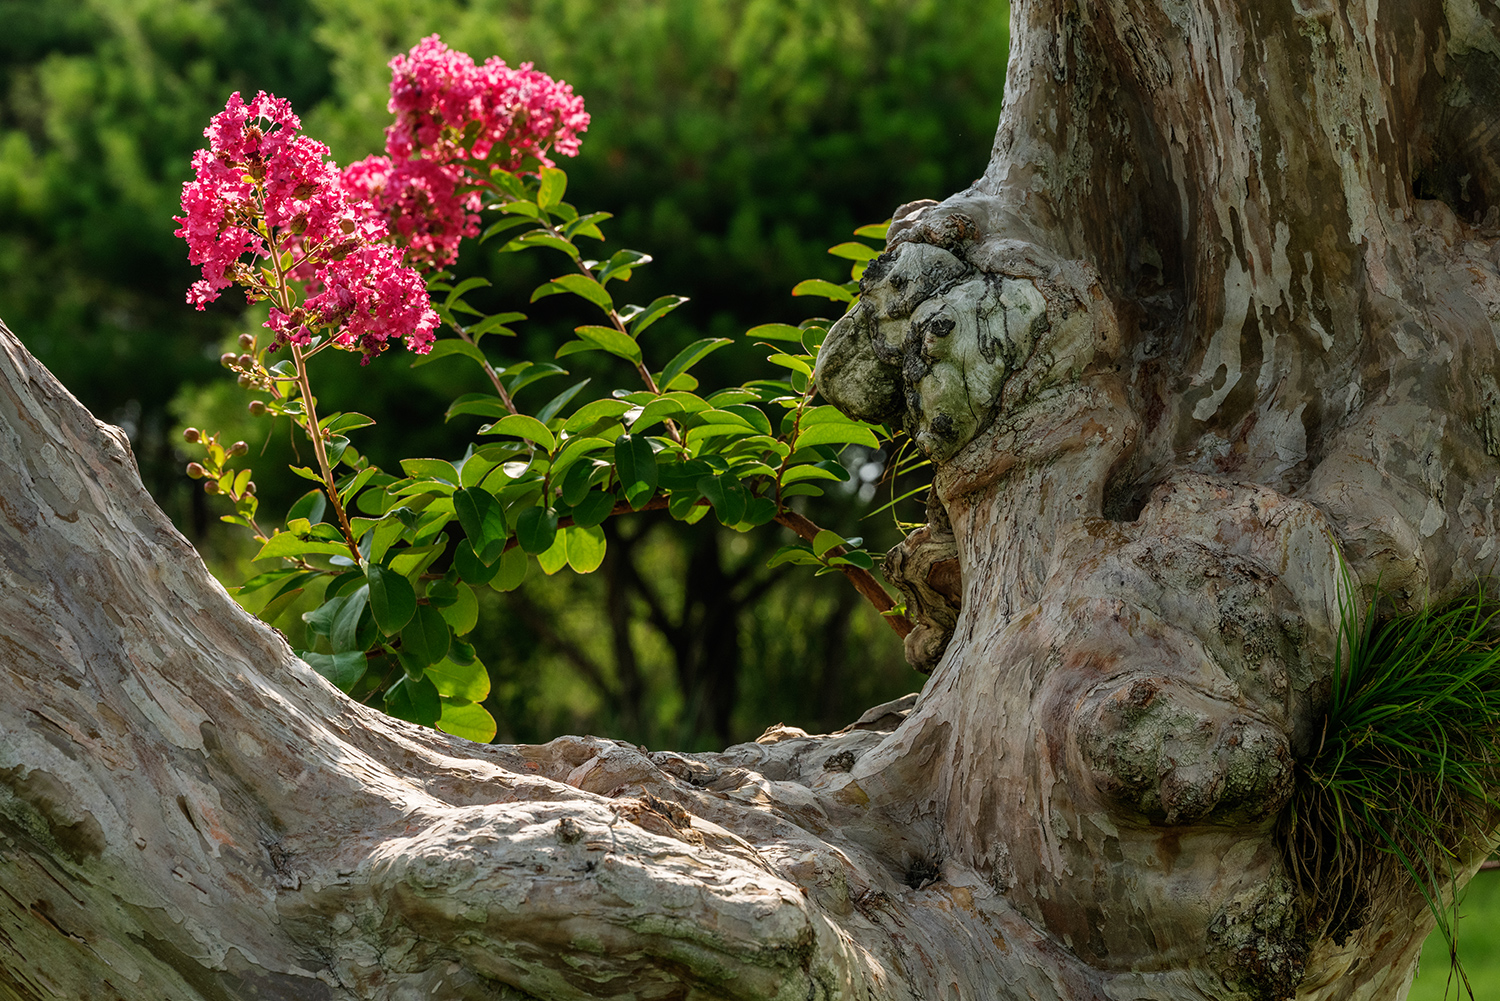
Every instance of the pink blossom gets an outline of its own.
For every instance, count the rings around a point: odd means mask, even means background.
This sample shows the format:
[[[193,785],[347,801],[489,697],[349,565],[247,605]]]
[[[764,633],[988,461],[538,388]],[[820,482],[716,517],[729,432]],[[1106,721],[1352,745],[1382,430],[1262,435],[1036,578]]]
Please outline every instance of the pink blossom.
[[[367,201],[379,213],[399,242],[406,247],[406,260],[419,266],[444,267],[456,260],[461,238],[478,236],[480,197],[477,189],[459,193],[464,174],[458,166],[422,159],[397,162],[394,166],[387,156],[371,156],[344,169],[344,185]]]
[[[201,310],[231,283],[240,282],[256,297],[276,299],[285,294],[240,260],[247,254],[262,258],[290,254],[288,273],[317,293],[301,308],[286,309],[277,301],[266,324],[276,335],[276,343],[308,343],[312,327],[330,327],[334,343],[372,355],[393,338],[404,338],[413,351],[429,350],[437,320],[417,272],[401,266],[381,214],[357,188],[349,187],[323,144],[298,133],[300,123],[287,102],[261,92],[248,106],[236,92],[205,132],[211,145],[193,156],[194,179],[184,185],[178,234],[188,241],[190,262],[203,266],[203,278],[191,287],[187,300]]]
[[[443,162],[459,159],[490,160],[509,170],[520,169],[527,157],[550,167],[549,149],[571,157],[579,150],[579,134],[587,129],[590,118],[571,86],[534,69],[530,62],[513,69],[497,56],[478,66],[469,55],[449,49],[436,34],[421,40],[407,55],[394,57],[389,64],[393,74],[388,108],[397,118],[387,132],[387,153],[397,162],[416,156]],[[467,149],[464,143],[469,125],[477,126]]]
[[[489,183],[481,167],[488,162],[514,172],[532,161],[541,166],[552,166],[549,151],[573,157],[579,151],[579,136],[590,124],[582,99],[566,84],[534,69],[529,63],[513,69],[496,56],[477,66],[469,55],[447,48],[436,34],[421,40],[408,54],[391,59],[392,79],[389,109],[397,118],[387,130],[387,157],[373,157],[346,170],[346,181],[357,185],[386,216],[395,237],[407,247],[408,260],[427,266],[443,266],[455,259],[460,237],[478,235],[479,190]]]

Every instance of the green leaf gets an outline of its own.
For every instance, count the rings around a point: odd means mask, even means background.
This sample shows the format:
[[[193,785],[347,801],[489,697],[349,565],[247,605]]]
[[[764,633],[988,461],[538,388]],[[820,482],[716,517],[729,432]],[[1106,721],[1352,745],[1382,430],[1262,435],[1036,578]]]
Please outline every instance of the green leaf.
[[[288,578],[305,574],[295,568],[283,567],[258,574],[241,584],[227,589],[231,595],[241,598],[276,583],[284,581]]]
[[[469,539],[462,539],[456,544],[454,554],[454,566],[463,580],[471,584],[480,586],[490,583],[500,571],[502,561],[497,559],[487,566],[476,556]]]
[[[602,419],[619,417],[633,408],[627,401],[612,399],[599,399],[586,404],[567,418],[563,425],[563,430],[573,433],[582,431]]]
[[[523,414],[513,414],[479,430],[479,434],[503,434],[526,439],[535,442],[550,452],[556,447],[556,438],[540,419]]]
[[[399,514],[391,514],[379,521],[373,530],[368,558],[371,562],[382,563],[388,550],[401,536],[408,526],[403,522]],[[403,507],[396,511],[405,511]]]
[[[860,444],[870,448],[878,448],[878,442],[870,427],[863,424],[840,424],[831,422],[804,426],[799,433],[793,448],[798,449],[819,445]]]
[[[610,448],[615,444],[612,439],[590,436],[569,438],[558,452],[552,463],[552,477],[554,484],[590,452]]]
[[[744,519],[749,499],[747,491],[733,474],[725,473],[719,475],[702,477],[698,483],[698,489],[714,508],[716,516],[723,525],[730,526],[737,524]]]
[[[289,532],[284,532],[272,536],[252,559],[259,560],[274,558],[298,558],[313,555],[351,555],[348,545],[329,542],[322,542],[302,539]]]
[[[412,618],[401,631],[400,635],[404,666],[413,665],[421,669],[435,663],[447,656],[452,635],[448,624],[438,609],[429,604],[420,604]]]
[[[491,693],[491,681],[485,666],[478,659],[463,665],[456,663],[449,657],[426,669],[426,676],[433,684],[440,695],[480,703]]]
[[[297,652],[298,657],[347,695],[365,674],[368,661],[364,651],[349,651],[333,654],[325,654],[308,651]]]
[[[499,206],[502,213],[525,217],[532,220],[538,220],[542,219],[542,213],[538,206],[527,200],[516,200]]]
[[[387,636],[394,635],[410,620],[417,608],[416,595],[411,583],[405,578],[378,564],[371,564],[366,569],[365,573],[369,589],[369,603],[376,622],[383,634]]]
[[[451,628],[455,636],[463,635],[471,632],[477,623],[478,613],[477,599],[473,591],[467,584],[460,583],[456,584],[456,599],[450,604],[440,609],[440,613]]]
[[[435,342],[428,353],[415,356],[411,363],[413,368],[456,354],[469,358],[482,366],[488,366],[486,356],[477,346],[461,339],[453,338]]]
[[[576,247],[566,239],[541,231],[533,231],[511,240],[501,248],[497,253],[504,253],[515,252],[537,246],[546,247],[558,250],[575,259],[580,258],[580,253]]]
[[[842,556],[834,557],[829,560],[830,565],[852,565],[867,570],[873,569],[874,563],[870,554],[859,550],[852,550]]]
[[[441,701],[441,713],[435,727],[443,732],[479,743],[488,743],[493,740],[497,732],[497,725],[493,716],[482,706],[474,702],[444,697]]]
[[[461,415],[469,414],[492,418],[502,418],[510,413],[499,398],[489,393],[469,393],[459,397],[450,405],[445,414],[445,422]]]
[[[798,283],[792,290],[792,296],[803,296],[810,295],[819,296],[833,300],[853,303],[855,295],[841,286],[819,279],[809,279]]]
[[[309,632],[315,635],[326,637],[330,635],[334,618],[347,600],[347,596],[339,596],[335,598],[327,598],[317,607],[303,613],[301,617]]]
[[[540,507],[529,507],[517,517],[516,532],[520,546],[527,554],[538,555],[551,548],[556,538],[558,518],[556,512]]]
[[[534,291],[530,301],[534,302],[546,296],[567,292],[577,295],[607,311],[613,308],[613,299],[605,288],[591,277],[581,274],[568,274],[560,277],[539,287]]]
[[[288,522],[301,518],[305,518],[311,523],[321,522],[327,507],[327,496],[323,489],[315,489],[306,493],[295,502],[288,511],[286,518]]]
[[[473,276],[463,280],[449,291],[443,304],[443,308],[452,309],[457,301],[468,292],[480,287],[490,287],[492,283],[486,278],[478,276]]]
[[[866,244],[857,242],[845,242],[828,249],[828,253],[834,256],[861,262],[869,261],[879,256],[880,251]]]
[[[347,437],[335,434],[328,439],[325,445],[325,451],[330,466],[337,465],[350,443]]]
[[[597,224],[613,217],[612,213],[604,212],[593,212],[581,216],[568,222],[563,229],[564,236],[570,240],[577,236],[587,236],[602,241],[604,237]]]
[[[370,644],[361,641],[366,630],[361,629],[369,606],[369,593],[366,585],[362,585],[342,598],[342,604],[333,615],[328,636],[335,652],[350,650],[364,651]]]
[[[804,482],[785,487],[780,493],[783,500],[798,496],[812,496],[816,497],[824,495],[824,491],[814,483]]]
[[[307,467],[289,465],[289,469],[298,476],[316,483],[322,483],[322,478],[320,474]]]
[[[296,587],[279,594],[256,613],[257,617],[269,624],[274,624],[287,610],[291,605],[303,595],[304,589],[300,587]]]
[[[479,243],[482,244],[497,235],[517,227],[526,225],[534,220],[522,216],[512,216],[500,219],[485,229],[479,237]]]
[[[553,544],[546,550],[536,555],[538,564],[545,574],[551,576],[567,565],[567,545],[568,539],[566,531],[561,531],[555,536]]]
[[[767,356],[767,361],[782,368],[786,368],[805,377],[811,377],[813,370],[812,366],[806,358],[786,353],[780,352]],[[795,378],[791,381],[796,382]]]
[[[610,258],[599,270],[597,276],[599,283],[605,284],[612,279],[628,281],[634,268],[650,263],[652,256],[633,250],[623,249],[613,254]]]
[[[561,488],[562,500],[571,507],[584,500],[588,494],[591,484],[591,480],[596,468],[593,462],[578,462],[569,467],[563,477]]]
[[[506,540],[509,535],[502,507],[492,494],[482,488],[459,489],[452,495],[455,513],[464,532],[480,560],[487,565],[492,564],[503,551]]]
[[[458,472],[451,463],[445,460],[426,458],[414,458],[400,460],[401,467],[406,474],[414,479],[434,479],[456,487],[460,480]]]
[[[537,203],[541,208],[550,209],[556,206],[562,199],[566,191],[568,179],[566,174],[563,170],[553,167],[543,167],[540,174],[540,183],[537,195]]]
[[[841,481],[841,477],[829,470],[813,464],[791,466],[783,475],[781,482],[785,485],[808,480],[824,480]]]
[[[566,342],[560,346],[554,354],[554,358],[560,359],[577,354],[603,350],[601,346],[591,341],[579,339]]]
[[[342,502],[347,506],[351,498],[356,494],[378,474],[379,470],[375,467],[369,466],[355,474],[344,487],[339,490],[339,495]]]
[[[637,364],[641,364],[642,356],[639,345],[630,337],[612,328],[600,326],[580,326],[574,330],[585,342]]]
[[[491,166],[490,171],[490,180],[494,185],[513,199],[526,200],[528,197],[525,184],[517,175],[498,166]]]
[[[775,501],[768,497],[756,497],[751,499],[746,511],[744,522],[754,526],[759,526],[767,524],[775,518],[777,511]]]
[[[585,527],[576,525],[565,529],[567,540],[567,563],[577,573],[587,574],[597,570],[602,563],[606,552],[606,540],[602,529],[595,527]]]
[[[765,413],[760,408],[748,404],[734,403],[723,404],[719,403],[717,393],[714,401],[723,411],[737,415],[762,434],[769,436],[773,434],[770,422]]]
[[[733,342],[728,338],[706,338],[694,342],[675,355],[663,370],[661,378],[661,386],[670,385],[677,376],[686,372],[708,355]]]
[[[497,576],[490,581],[490,587],[496,591],[505,592],[513,590],[523,582],[529,563],[527,555],[521,547],[517,546],[507,550],[496,564],[499,568]]]
[[[427,604],[440,610],[449,607],[458,600],[458,586],[456,582],[446,576],[442,579],[435,580],[429,583],[425,595]]]
[[[640,433],[664,419],[671,418],[683,413],[683,408],[679,402],[667,397],[663,397],[649,401],[631,423],[631,428],[634,433]]]
[[[553,398],[538,411],[536,417],[544,424],[549,421],[579,393],[591,380],[586,378],[576,383]]]
[[[782,323],[769,323],[754,327],[746,331],[745,336],[758,340],[801,342],[802,330],[797,327]]]
[[[653,494],[658,482],[657,459],[647,436],[637,434],[622,435],[617,441],[615,448],[615,463],[618,476],[626,498],[634,508],[638,508]]]
[[[526,315],[518,312],[505,312],[482,318],[467,328],[467,333],[477,343],[484,335],[492,333],[504,336],[514,336],[515,332],[506,325],[527,319]]]
[[[861,237],[880,240],[886,240],[891,223],[891,219],[882,223],[863,225],[854,230],[854,235]]]
[[[387,690],[384,701],[386,712],[391,716],[424,726],[433,726],[441,719],[442,707],[438,693],[431,681],[424,677],[414,681],[408,676],[403,676]]]
[[[579,503],[573,506],[573,516],[575,524],[582,527],[592,527],[600,524],[609,517],[618,500],[613,493],[602,491],[592,491]]]
[[[766,566],[770,569],[785,564],[820,566],[822,562],[810,552],[804,545],[796,544],[780,548],[768,561]]]
[[[837,533],[825,529],[818,532],[812,543],[812,552],[817,556],[821,557],[834,547],[844,544],[845,539]]]
[[[629,320],[628,326],[633,337],[637,338],[649,327],[662,317],[689,301],[688,296],[668,295],[656,299]]]

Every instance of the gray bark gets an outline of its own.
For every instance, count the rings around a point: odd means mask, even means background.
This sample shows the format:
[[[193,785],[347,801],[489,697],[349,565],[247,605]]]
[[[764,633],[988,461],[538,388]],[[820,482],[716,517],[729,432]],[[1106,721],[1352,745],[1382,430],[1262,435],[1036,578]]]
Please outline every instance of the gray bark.
[[[887,560],[921,621],[906,649],[932,676],[922,693],[823,737],[782,727],[720,754],[684,755],[571,736],[539,747],[482,747],[390,719],[343,698],[227,596],[145,494],[122,435],[93,419],[0,328],[0,999],[466,998],[1191,999],[1381,999],[1402,997],[1430,920],[1409,885],[1378,885],[1352,931],[1326,936],[1304,911],[1277,832],[1295,761],[1313,748],[1338,630],[1340,552],[1363,584],[1379,580],[1410,605],[1455,594],[1495,568],[1500,460],[1500,5],[1491,0],[1373,4],[1026,0],[1015,3],[1007,103],[986,177],[946,202],[904,206],[858,306],[830,335],[818,372],[824,394],[855,415],[902,422],[939,463],[929,524]]]

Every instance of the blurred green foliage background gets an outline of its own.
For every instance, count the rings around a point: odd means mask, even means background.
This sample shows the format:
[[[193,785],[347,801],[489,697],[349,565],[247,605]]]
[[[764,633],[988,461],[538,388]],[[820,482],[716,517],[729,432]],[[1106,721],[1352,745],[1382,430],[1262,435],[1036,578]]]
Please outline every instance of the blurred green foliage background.
[[[659,362],[698,336],[734,336],[750,325],[829,313],[826,302],[789,297],[800,278],[846,279],[848,265],[824,254],[860,224],[885,219],[900,202],[959,191],[983,171],[1003,96],[1009,6],[990,0],[231,0],[0,0],[0,318],[97,414],[129,432],[148,487],[226,581],[248,576],[250,544],[217,524],[218,509],[185,477],[177,432],[187,423],[251,441],[264,510],[278,513],[306,487],[282,472],[294,455],[284,428],[270,441],[216,361],[237,333],[260,322],[233,291],[203,314],[183,303],[193,273],[171,219],[204,127],[232,91],[268,90],[293,101],[309,133],[329,143],[340,164],[382,149],[389,58],[430,32],[479,59],[496,54],[567,79],[585,97],[594,120],[570,173],[569,199],[583,209],[612,211],[609,251],[625,245],[656,257],[635,279],[635,302],[670,292],[692,296],[691,304],[657,327]],[[751,737],[778,720],[816,730],[841,727],[869,705],[917,689],[922,679],[903,664],[898,639],[840,579],[764,569],[780,529],[749,535],[637,516],[611,526],[610,559],[596,575],[532,579],[513,595],[489,594],[477,646],[495,681],[489,704],[505,741],[542,741],[563,732],[594,731],[660,746],[709,747]],[[457,360],[413,368],[395,351],[365,369],[346,356],[320,358],[320,397],[380,419],[355,444],[383,465],[406,455],[460,455],[478,420],[441,421],[448,401],[477,387]],[[546,359],[577,318],[555,299],[521,306],[555,261],[469,249],[460,269],[495,281],[475,305],[529,312],[513,356]],[[885,457],[850,451],[851,486],[819,500],[818,520],[881,549],[900,537],[887,514],[864,522]],[[731,384],[756,376],[762,355],[747,343],[718,353],[699,370],[706,384]],[[605,361],[588,354],[568,359],[571,370],[602,378]]]

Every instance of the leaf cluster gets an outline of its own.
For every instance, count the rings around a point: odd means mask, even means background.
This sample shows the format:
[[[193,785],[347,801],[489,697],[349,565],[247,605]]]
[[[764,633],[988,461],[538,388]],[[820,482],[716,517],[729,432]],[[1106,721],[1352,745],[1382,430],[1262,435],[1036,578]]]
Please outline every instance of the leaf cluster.
[[[242,585],[240,595],[259,593],[261,618],[274,622],[305,595],[320,595],[307,613],[308,663],[356,698],[381,697],[388,713],[483,741],[496,733],[495,722],[479,704],[483,669],[466,638],[478,619],[474,588],[515,589],[533,561],[544,573],[592,573],[604,562],[608,540],[601,524],[612,516],[657,509],[689,525],[712,515],[724,527],[743,533],[779,521],[806,542],[780,550],[770,565],[805,564],[846,575],[883,612],[893,605],[869,574],[874,560],[858,544],[790,509],[793,498],[821,496],[825,484],[849,479],[839,453],[852,443],[876,449],[891,433],[815,403],[812,371],[828,321],[760,325],[745,335],[769,351],[766,377],[710,391],[701,386],[692,369],[731,339],[700,337],[657,366],[650,333],[687,299],[661,295],[642,305],[624,301],[621,289],[651,257],[625,249],[599,261],[585,256],[579,240],[602,241],[607,212],[583,214],[564,200],[568,176],[554,167],[527,176],[494,168],[480,187],[486,209],[498,215],[478,243],[505,238],[495,249],[502,256],[541,249],[561,254],[566,272],[535,287],[530,300],[566,294],[595,315],[545,361],[500,359],[494,352],[527,316],[515,311],[487,314],[466,299],[488,281],[436,272],[429,284],[440,319],[457,336],[441,338],[413,367],[451,356],[475,366],[494,392],[461,394],[446,410],[447,420],[476,415],[486,420],[460,458],[402,458],[399,474],[379,468],[353,446],[348,433],[375,423],[363,414],[335,412],[317,419],[306,363],[319,345],[265,368],[262,351],[232,359],[242,385],[269,398],[251,404],[252,411],[316,433],[327,462],[318,469],[294,465],[291,471],[319,485],[292,505],[284,528],[262,539],[257,559],[287,563]],[[558,362],[586,351],[613,356],[638,384],[589,393],[593,379],[575,380],[536,408],[516,404],[522,389],[569,374]],[[850,241],[833,252],[854,262],[849,283],[794,290],[847,301],[857,294],[857,277],[878,249]],[[884,225],[860,228],[857,235],[878,241],[886,231]]]

